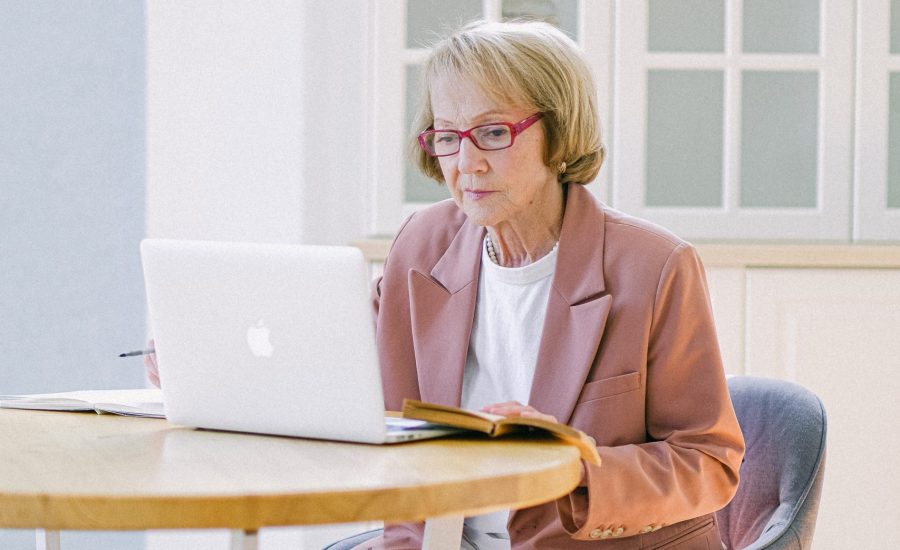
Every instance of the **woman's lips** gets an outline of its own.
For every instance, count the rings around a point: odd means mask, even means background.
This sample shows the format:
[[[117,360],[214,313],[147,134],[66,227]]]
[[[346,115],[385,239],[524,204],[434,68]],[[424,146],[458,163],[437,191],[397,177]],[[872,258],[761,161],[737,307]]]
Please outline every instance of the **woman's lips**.
[[[495,192],[494,191],[473,189],[465,189],[464,193],[466,197],[471,200],[480,200]]]

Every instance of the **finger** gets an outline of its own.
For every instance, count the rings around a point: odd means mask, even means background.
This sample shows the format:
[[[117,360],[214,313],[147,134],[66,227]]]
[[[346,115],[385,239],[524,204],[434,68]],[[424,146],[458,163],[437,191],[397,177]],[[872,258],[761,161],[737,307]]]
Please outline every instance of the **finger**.
[[[153,373],[158,373],[158,367],[155,358],[155,354],[152,354],[144,356],[144,364],[147,371]]]
[[[161,388],[161,386],[159,378],[156,374],[148,372],[148,378],[152,385],[153,385],[158,388]]]
[[[505,402],[497,403],[493,404],[483,407],[483,409],[494,408],[510,407],[515,406],[522,406],[522,404],[517,401],[507,401]]]
[[[495,414],[507,416],[520,416],[523,409],[524,408],[520,405],[516,406],[511,406],[493,407],[486,411]]]

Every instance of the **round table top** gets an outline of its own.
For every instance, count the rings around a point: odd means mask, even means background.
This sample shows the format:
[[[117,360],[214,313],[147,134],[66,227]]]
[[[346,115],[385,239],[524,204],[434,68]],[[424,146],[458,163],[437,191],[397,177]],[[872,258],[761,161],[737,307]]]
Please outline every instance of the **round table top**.
[[[0,528],[103,529],[223,528],[253,530],[266,526],[316,524],[378,520],[416,521],[435,516],[477,514],[507,508],[522,508],[553,500],[573,490],[580,478],[579,454],[576,448],[553,440],[516,439],[490,440],[479,437],[446,438],[392,445],[356,444],[200,430],[176,426],[163,420],[80,413],[9,410],[0,410],[0,437],[5,446],[0,456]]]

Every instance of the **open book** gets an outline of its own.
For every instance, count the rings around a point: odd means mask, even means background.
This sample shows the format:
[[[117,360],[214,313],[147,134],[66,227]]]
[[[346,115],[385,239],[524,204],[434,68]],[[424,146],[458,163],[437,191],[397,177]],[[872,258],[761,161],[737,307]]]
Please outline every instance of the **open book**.
[[[551,435],[577,447],[583,459],[598,466],[601,462],[595,441],[585,433],[569,426],[540,419],[523,417],[507,417],[475,411],[405,399],[403,405],[402,416],[406,418],[424,420],[432,423],[485,433],[491,437],[520,433],[539,432]]]
[[[124,390],[100,390],[21,395],[0,395],[0,408],[63,411],[93,411],[100,414],[107,413],[131,416],[165,418],[161,389],[126,389]]]

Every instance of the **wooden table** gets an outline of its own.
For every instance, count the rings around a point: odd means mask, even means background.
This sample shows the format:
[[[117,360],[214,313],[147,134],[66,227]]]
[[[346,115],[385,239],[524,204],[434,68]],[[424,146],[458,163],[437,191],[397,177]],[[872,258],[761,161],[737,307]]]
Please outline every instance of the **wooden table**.
[[[256,547],[256,531],[263,527],[370,521],[427,521],[425,548],[459,548],[463,517],[508,508],[521,508],[546,502],[572,491],[580,477],[578,450],[563,443],[522,439],[497,441],[472,438],[442,439],[388,446],[378,446],[197,430],[172,425],[166,421],[80,413],[0,410],[0,439],[5,443],[0,458],[0,528],[38,528],[38,546],[59,548],[59,530],[130,530],[188,528],[227,528],[250,534],[243,540],[244,548]]]

